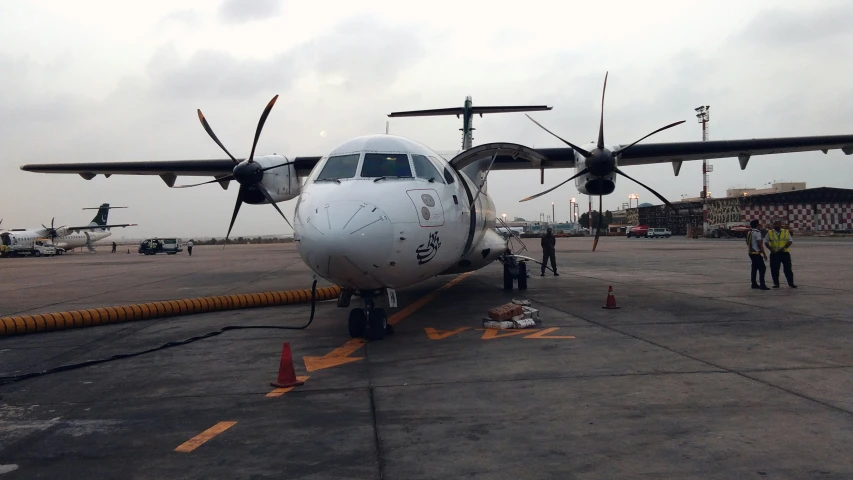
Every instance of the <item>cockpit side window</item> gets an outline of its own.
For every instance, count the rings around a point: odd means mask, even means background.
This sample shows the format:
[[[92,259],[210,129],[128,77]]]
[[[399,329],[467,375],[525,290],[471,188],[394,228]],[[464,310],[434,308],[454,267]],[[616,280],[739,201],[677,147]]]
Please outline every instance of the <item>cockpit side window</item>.
[[[441,182],[442,180],[441,175],[432,162],[425,156],[416,154],[411,154],[415,170],[416,177]]]
[[[345,178],[351,178],[355,177],[360,155],[356,153],[346,155],[330,156],[327,160],[322,170],[314,181],[329,180],[335,180]]]
[[[361,177],[412,177],[411,168],[409,162],[408,155],[404,153],[366,153],[364,157],[361,173]]]

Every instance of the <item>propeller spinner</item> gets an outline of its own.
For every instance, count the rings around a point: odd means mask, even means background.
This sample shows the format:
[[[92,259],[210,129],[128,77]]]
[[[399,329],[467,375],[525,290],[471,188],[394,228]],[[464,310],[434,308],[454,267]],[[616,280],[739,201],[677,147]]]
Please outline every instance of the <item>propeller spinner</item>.
[[[295,162],[289,162],[264,168],[254,161],[254,153],[262,130],[266,120],[278,97],[276,94],[267,105],[262,114],[258,123],[249,157],[241,162],[233,156],[216,136],[200,109],[198,111],[199,120],[207,133],[213,140],[233,161],[235,165],[231,174],[214,180],[190,185],[181,185],[173,188],[185,188],[220,182],[226,180],[236,180],[240,185],[235,206],[225,241],[227,242],[240,208],[249,189],[253,188],[259,191],[284,219],[291,228],[293,228],[289,221],[278,206],[262,183],[264,172],[271,169],[289,165]]]
[[[576,151],[585,159],[584,168],[576,174],[554,187],[521,200],[520,202],[528,201],[546,194],[581,176],[589,174],[596,177],[598,181],[603,181],[603,177],[615,173],[624,177],[638,184],[653,194],[677,213],[677,209],[665,198],[653,189],[626,174],[617,167],[616,158],[634,145],[654,134],[686,122],[684,120],[670,124],[654,131],[627,146],[611,151],[604,146],[603,118],[604,101],[608,74],[606,72],[602,94],[601,114],[598,139],[595,150],[588,151],[569,142],[550,131],[528,115],[526,116],[538,126]],[[602,207],[603,199],[599,193],[599,220],[593,245],[593,252],[598,243],[603,217]]]

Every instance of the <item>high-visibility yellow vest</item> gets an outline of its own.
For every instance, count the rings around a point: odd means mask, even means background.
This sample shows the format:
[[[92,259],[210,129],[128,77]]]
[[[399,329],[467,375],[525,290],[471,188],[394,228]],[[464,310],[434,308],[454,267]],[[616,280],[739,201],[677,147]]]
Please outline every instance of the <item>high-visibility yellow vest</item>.
[[[780,232],[776,232],[774,228],[768,231],[768,238],[771,251],[780,252],[789,252],[789,248],[783,248],[791,238],[789,231],[787,229],[783,229],[782,228]]]

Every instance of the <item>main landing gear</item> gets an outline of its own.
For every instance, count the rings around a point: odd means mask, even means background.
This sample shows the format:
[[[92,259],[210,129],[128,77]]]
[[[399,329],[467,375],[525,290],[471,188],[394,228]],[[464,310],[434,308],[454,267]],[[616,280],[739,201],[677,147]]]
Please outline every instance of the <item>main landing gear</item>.
[[[385,335],[393,333],[393,327],[387,323],[387,314],[383,308],[376,308],[374,302],[375,292],[371,291],[368,292],[362,291],[361,296],[364,301],[365,307],[360,309],[356,308],[351,310],[349,316],[349,332],[351,337],[356,338],[363,338],[368,341],[379,340],[383,339]]]
[[[527,290],[527,280],[528,276],[527,265],[524,260],[519,261],[516,257],[507,255],[504,259],[503,265],[504,269],[503,276],[505,290],[513,290],[514,280],[517,280],[518,290]]]

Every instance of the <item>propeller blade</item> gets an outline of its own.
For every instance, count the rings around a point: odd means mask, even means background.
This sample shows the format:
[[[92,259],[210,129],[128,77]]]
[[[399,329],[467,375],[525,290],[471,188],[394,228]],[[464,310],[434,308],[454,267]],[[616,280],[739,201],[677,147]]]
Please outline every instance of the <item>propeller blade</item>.
[[[685,122],[684,120],[670,124],[652,132],[629,145],[620,149],[613,153],[614,156],[624,153],[625,151],[638,143],[648,137],[662,131],[678,125]]]
[[[207,184],[216,183],[220,182],[224,180],[232,180],[234,177],[232,173],[226,176],[209,181],[204,182],[195,184],[185,185],[174,186],[171,188],[186,188],[198,186]]]
[[[598,150],[604,148],[603,123],[603,114],[605,93],[606,89],[607,77],[609,72],[606,72],[602,94],[601,110],[601,114],[600,127],[597,145]]]
[[[603,210],[602,206],[603,202],[603,196],[599,194],[599,212],[598,210],[599,217],[598,224],[595,236],[593,247],[594,252],[598,243],[603,219],[604,215],[602,210]]]
[[[275,95],[265,108],[259,121],[256,131],[250,155],[248,158],[248,163],[252,163],[254,154],[258,140],[264,124],[268,116],[278,97],[278,95]]]
[[[231,221],[229,227],[228,232],[225,239],[225,244],[227,244],[228,239],[239,210],[243,202],[243,198],[246,186],[241,185],[238,193],[236,202]]]
[[[568,182],[589,172],[585,167],[584,169],[579,172],[573,176],[557,185],[547,190],[532,196],[528,197],[524,199],[520,200],[520,202],[524,202],[538,197],[548,193],[558,188]]]
[[[225,147],[220,141],[217,137],[212,130],[203,114],[200,109],[197,108],[198,116],[205,130],[218,146],[233,160],[235,164],[240,163]]]
[[[258,189],[270,203],[278,212],[291,228],[293,228],[289,221],[277,205],[270,195],[266,188],[260,183],[256,183],[255,185]]]
[[[295,161],[291,161],[291,162],[284,163],[282,164],[269,167],[268,167],[261,169],[261,172],[265,172],[265,171],[280,167],[290,165],[295,163]]]
[[[626,174],[618,168],[615,168],[614,171],[619,174],[633,181],[643,187],[649,191],[662,201],[676,213],[678,213],[678,211],[674,205],[670,203],[667,199],[651,188]]]
[[[525,114],[528,118],[541,128],[553,136],[557,138],[575,150],[579,153],[585,158],[589,158],[590,154],[589,152],[571,143],[555,134],[546,128],[527,114]]]

